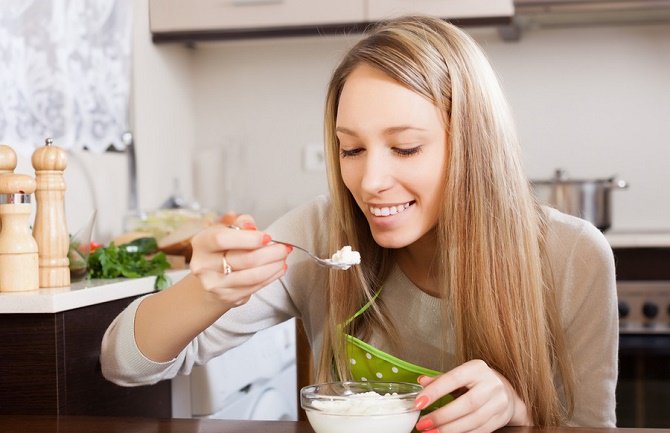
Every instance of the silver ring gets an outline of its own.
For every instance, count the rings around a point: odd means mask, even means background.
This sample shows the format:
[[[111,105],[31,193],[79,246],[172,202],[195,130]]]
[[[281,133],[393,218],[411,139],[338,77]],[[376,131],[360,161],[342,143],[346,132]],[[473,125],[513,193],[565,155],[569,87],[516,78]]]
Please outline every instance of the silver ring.
[[[226,225],[226,227],[237,230],[241,230],[241,228],[237,226],[233,225]]]
[[[223,271],[224,275],[228,275],[232,273],[233,272],[232,268],[228,263],[225,257],[225,252],[222,256]]]

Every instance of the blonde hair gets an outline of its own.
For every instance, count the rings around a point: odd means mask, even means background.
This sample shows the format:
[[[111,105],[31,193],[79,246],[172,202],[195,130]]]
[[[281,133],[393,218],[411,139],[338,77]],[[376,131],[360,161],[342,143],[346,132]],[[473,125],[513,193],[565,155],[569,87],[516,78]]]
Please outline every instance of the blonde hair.
[[[392,338],[393,330],[380,297],[363,319],[342,329],[342,324],[373,296],[388,275],[393,264],[393,253],[374,242],[365,218],[341,179],[338,141],[335,134],[337,109],[341,92],[347,77],[360,63],[373,66],[408,88],[427,98],[443,110],[447,132],[447,170],[443,193],[443,207],[436,227],[440,293],[448,302],[444,316],[453,318],[458,363],[480,358],[507,378],[526,405],[534,423],[539,426],[558,425],[572,412],[573,376],[560,323],[544,246],[545,218],[534,199],[520,163],[517,139],[510,113],[494,72],[477,44],[466,34],[454,26],[436,18],[415,16],[395,19],[380,26],[351,49],[335,71],[328,89],[325,112],[325,136],[331,206],[329,248],[334,251],[341,245],[352,245],[365,259],[355,272],[330,272],[328,284],[329,307],[322,351],[319,356],[317,375],[320,380],[349,377],[342,331],[365,337],[375,331]],[[566,402],[562,403],[552,377],[559,374]]]

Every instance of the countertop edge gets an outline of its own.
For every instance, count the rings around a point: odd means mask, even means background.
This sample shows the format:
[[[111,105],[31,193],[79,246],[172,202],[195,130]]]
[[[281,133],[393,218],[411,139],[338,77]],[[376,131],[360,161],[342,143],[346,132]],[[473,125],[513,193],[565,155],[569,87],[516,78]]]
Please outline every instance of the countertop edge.
[[[57,313],[74,309],[116,300],[150,293],[154,291],[155,276],[130,279],[98,280],[94,280],[94,286],[89,286],[90,281],[78,282],[67,288],[57,289],[48,288],[33,292],[0,293],[0,314],[26,314]],[[173,284],[185,276],[189,272],[186,270],[166,272]]]
[[[670,232],[663,232],[625,231],[604,232],[605,237],[612,248],[641,248],[649,247],[653,248],[660,247],[670,247]]]

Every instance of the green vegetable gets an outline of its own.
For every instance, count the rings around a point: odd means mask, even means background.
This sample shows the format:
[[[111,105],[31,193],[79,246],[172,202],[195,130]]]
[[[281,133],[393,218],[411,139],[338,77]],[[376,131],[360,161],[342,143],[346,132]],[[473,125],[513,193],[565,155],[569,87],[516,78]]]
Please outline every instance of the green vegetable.
[[[136,252],[143,255],[152,254],[158,251],[157,240],[153,237],[145,237],[136,239],[128,243],[122,245],[119,247],[125,249],[129,252]]]
[[[169,278],[165,274],[165,270],[171,267],[167,261],[164,253],[160,252],[155,255],[150,259],[145,259],[144,254],[132,248],[130,249],[124,247],[128,244],[118,247],[112,243],[109,246],[97,249],[89,256],[88,263],[89,268],[88,275],[89,278],[102,278],[106,279],[123,277],[130,278],[136,278],[150,276],[156,276],[155,288],[161,290],[169,286],[170,282]]]

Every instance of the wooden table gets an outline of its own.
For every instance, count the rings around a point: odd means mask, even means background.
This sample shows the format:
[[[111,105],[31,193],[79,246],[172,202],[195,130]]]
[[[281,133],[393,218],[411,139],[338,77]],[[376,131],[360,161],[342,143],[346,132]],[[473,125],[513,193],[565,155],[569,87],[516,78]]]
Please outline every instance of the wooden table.
[[[315,433],[307,421],[244,421],[222,420],[174,419],[158,419],[123,417],[47,416],[9,416],[0,416],[0,433],[18,432],[25,433],[152,433],[156,432],[165,433]],[[518,427],[507,427],[498,431],[502,433],[538,433],[542,432],[553,433],[670,433],[670,429],[656,429],[622,428],[606,429],[584,428],[556,428],[546,429]]]

